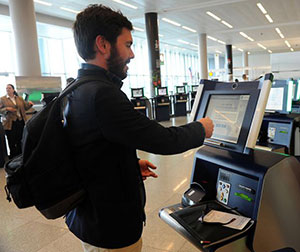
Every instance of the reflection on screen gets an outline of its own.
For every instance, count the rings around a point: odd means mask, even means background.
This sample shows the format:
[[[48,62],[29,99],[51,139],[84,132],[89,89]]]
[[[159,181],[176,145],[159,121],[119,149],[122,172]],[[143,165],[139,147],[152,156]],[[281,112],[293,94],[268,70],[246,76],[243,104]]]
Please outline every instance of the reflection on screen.
[[[247,107],[250,95],[211,95],[210,98],[205,116],[211,118],[214,124],[214,130],[213,134],[211,138],[228,142],[237,143],[238,139],[241,129]]]
[[[283,110],[283,101],[284,91],[284,87],[279,87],[281,88],[271,88],[267,104],[266,109],[266,110],[270,110],[274,111]]]
[[[136,98],[143,97],[143,89],[134,89],[133,91],[132,89],[133,97]]]
[[[165,88],[158,88],[158,94],[159,96],[166,95],[167,95],[167,89]]]

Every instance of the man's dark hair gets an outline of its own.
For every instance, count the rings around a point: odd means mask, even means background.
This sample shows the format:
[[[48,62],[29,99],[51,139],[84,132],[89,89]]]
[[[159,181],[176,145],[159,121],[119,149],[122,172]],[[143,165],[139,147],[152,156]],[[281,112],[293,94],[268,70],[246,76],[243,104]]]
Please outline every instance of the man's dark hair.
[[[102,36],[113,45],[116,43],[117,38],[121,33],[123,28],[126,28],[131,31],[133,28],[132,23],[119,11],[114,11],[110,8],[99,4],[94,4],[89,6],[77,15],[76,20],[73,26],[74,37],[77,50],[80,56],[85,60],[94,59],[96,53],[94,48],[96,36],[100,35]]]

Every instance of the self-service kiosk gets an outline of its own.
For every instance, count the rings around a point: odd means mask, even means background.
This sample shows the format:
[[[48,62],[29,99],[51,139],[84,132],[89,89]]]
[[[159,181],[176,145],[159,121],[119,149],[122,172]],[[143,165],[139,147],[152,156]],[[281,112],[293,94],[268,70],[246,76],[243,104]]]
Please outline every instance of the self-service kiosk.
[[[146,116],[148,116],[148,108],[147,99],[144,95],[144,89],[142,88],[132,88],[131,91],[131,101],[135,107],[133,108],[137,110]]]
[[[257,144],[257,148],[264,148],[271,151],[275,151],[297,156],[300,155],[300,136],[299,132],[300,122],[300,114],[292,112],[292,107],[293,101],[297,100],[298,94],[298,88],[294,80],[274,80],[271,89],[266,108],[266,112],[262,124]]]
[[[168,95],[168,92],[167,87],[158,87],[154,90],[156,91],[156,95],[153,100],[154,100],[154,105],[155,119],[158,121],[166,121],[170,120],[170,99]]]
[[[215,126],[213,134],[195,154],[193,171],[191,177],[190,186],[183,195],[180,203],[165,207],[159,213],[160,218],[193,244],[201,251],[212,251],[241,252],[245,251],[268,252],[288,247],[293,251],[300,251],[300,242],[299,238],[300,228],[300,164],[294,157],[266,151],[254,148],[264,114],[264,110],[271,87],[272,75],[268,73],[262,81],[231,83],[214,83],[210,81],[201,81],[191,115],[193,120],[208,116],[213,120]]]
[[[177,116],[186,116],[187,112],[187,106],[188,96],[186,92],[185,86],[176,86],[176,92],[174,96],[174,115]]]

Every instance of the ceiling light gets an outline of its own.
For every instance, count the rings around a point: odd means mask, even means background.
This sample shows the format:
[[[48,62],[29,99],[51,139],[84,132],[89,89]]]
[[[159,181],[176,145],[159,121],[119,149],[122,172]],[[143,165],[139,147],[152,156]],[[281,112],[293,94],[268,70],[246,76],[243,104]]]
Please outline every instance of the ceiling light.
[[[176,22],[166,18],[162,18],[162,20],[169,23],[179,27],[180,26],[182,25]]]
[[[192,32],[195,33],[196,33],[196,30],[193,29],[185,26],[182,26],[182,28]]]
[[[222,54],[222,52],[218,50],[217,50],[214,52],[221,54]]]
[[[78,11],[71,9],[63,7],[60,7],[60,9],[73,13],[77,14],[81,11]]]
[[[225,45],[226,43],[224,41],[218,40],[216,41],[218,42]]]
[[[212,17],[218,21],[221,21],[221,18],[220,18],[214,14],[208,11],[205,13]]]
[[[144,29],[133,26],[133,28],[134,30],[144,32]]]
[[[199,46],[196,44],[190,43],[190,45],[197,47]]]
[[[285,38],[284,37],[279,28],[275,28],[276,32],[278,33],[281,38]]]
[[[217,41],[217,39],[211,36],[207,36],[207,38],[213,40],[213,41]]]
[[[179,39],[177,41],[184,44],[188,44],[189,46],[190,43],[186,41]]]
[[[225,21],[223,19],[221,22],[225,25],[230,28],[232,28],[234,27]]]
[[[121,0],[113,0],[113,1],[121,4],[128,7],[135,9],[139,8],[135,6],[125,2]]]
[[[271,16],[267,14],[266,16],[265,14],[265,16],[270,23],[273,23],[273,21],[271,17],[269,17]]]
[[[237,49],[242,52],[244,51],[244,50],[240,48]]]
[[[267,51],[270,53],[272,53],[272,51],[270,50]]]
[[[240,32],[240,36],[241,35],[246,38],[252,42],[255,40],[253,39],[243,32]]]
[[[48,6],[52,6],[52,3],[47,2],[39,0],[34,0],[35,3],[37,3]]]
[[[294,51],[294,49],[292,48],[289,49],[292,51]]]
[[[267,14],[267,11],[266,11],[261,3],[257,3],[258,8],[260,9],[263,14]]]
[[[252,53],[248,52],[246,53],[249,55]]]
[[[235,47],[237,46],[232,46],[233,49],[237,48]]]
[[[290,48],[291,47],[290,43],[286,40],[285,41],[286,45]]]
[[[164,37],[164,35],[160,34],[157,35],[160,37]]]
[[[267,48],[261,44],[259,43],[257,43],[258,46],[266,50]]]

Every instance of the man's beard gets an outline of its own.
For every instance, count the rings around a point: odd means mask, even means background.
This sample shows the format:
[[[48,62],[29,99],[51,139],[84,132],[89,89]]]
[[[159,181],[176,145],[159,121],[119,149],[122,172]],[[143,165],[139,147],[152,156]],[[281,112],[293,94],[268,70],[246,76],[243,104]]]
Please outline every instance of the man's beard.
[[[127,77],[127,72],[125,69],[126,64],[128,64],[130,60],[129,59],[124,62],[124,61],[120,56],[116,47],[114,44],[111,48],[110,55],[109,59],[107,61],[108,71],[114,74],[123,80],[124,79]]]

